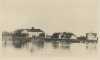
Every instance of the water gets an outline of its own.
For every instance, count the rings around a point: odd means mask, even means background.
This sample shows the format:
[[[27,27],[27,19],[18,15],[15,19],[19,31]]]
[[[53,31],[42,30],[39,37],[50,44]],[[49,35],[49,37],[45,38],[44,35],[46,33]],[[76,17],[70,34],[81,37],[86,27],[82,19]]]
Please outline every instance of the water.
[[[93,60],[97,60],[98,59],[100,54],[100,50],[99,46],[100,46],[99,44],[88,44],[88,48],[86,44],[80,43],[67,43],[67,44],[63,42],[64,43],[59,42],[61,43],[57,42],[51,42],[39,43],[39,44],[35,42],[35,43],[32,44],[31,42],[26,45],[25,45],[21,48],[15,48],[10,42],[5,48],[2,44],[2,40],[0,43],[0,57],[5,60],[5,59],[9,58],[7,59],[12,59],[12,60],[16,58],[17,59],[25,59],[23,60],[27,59],[25,60],[29,59],[44,60],[49,60],[47,59],[53,60],[57,59],[58,60],[68,60],[66,59],[72,60],[76,60],[74,59],[81,60],[79,59],[84,60],[84,59],[87,60],[91,60],[89,59]]]

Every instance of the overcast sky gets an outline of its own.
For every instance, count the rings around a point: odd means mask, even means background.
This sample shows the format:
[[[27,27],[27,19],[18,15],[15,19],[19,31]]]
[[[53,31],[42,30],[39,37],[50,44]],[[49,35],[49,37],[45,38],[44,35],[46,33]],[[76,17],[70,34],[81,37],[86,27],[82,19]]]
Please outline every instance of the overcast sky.
[[[60,31],[60,32],[63,31],[80,32],[93,32],[97,30],[96,27],[97,27],[96,10],[96,0],[0,0],[0,25],[1,31],[4,30],[13,30],[17,28],[31,28],[29,27],[33,26],[37,28],[40,28],[49,33],[51,32]]]

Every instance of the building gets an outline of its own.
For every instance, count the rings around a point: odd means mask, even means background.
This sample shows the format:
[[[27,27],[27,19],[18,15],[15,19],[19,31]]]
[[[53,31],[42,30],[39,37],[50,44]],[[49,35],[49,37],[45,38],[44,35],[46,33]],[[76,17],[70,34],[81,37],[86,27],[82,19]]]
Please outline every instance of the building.
[[[72,35],[70,39],[73,40],[77,40],[77,36],[76,35]]]
[[[20,29],[15,31],[15,33],[19,33],[25,35],[26,33],[27,37],[31,37],[30,38],[34,36],[37,37],[39,37],[40,34],[45,33],[44,31],[40,29],[36,29],[33,27],[30,29]]]
[[[97,33],[86,33],[86,39],[89,40],[98,40]]]

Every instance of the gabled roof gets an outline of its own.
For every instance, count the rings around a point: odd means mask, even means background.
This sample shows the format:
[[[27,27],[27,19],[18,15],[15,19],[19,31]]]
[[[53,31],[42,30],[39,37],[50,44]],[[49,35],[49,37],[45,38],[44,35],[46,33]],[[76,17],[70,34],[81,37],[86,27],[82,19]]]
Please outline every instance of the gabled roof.
[[[86,35],[92,35],[96,37],[97,35],[97,33],[86,33]]]
[[[13,32],[18,33],[20,33],[24,31],[25,30],[28,32],[45,32],[40,29],[19,29]]]

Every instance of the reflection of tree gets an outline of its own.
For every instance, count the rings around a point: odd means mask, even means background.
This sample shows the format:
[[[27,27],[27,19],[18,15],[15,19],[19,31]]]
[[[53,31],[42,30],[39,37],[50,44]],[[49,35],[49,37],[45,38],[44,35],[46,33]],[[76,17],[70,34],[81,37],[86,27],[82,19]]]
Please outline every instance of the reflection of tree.
[[[44,42],[45,44],[44,40],[40,39],[35,39],[37,40],[33,40],[32,44],[35,46],[40,49],[40,48],[44,48]]]
[[[52,44],[53,48],[56,48],[54,49],[59,48],[59,42],[55,41],[52,41]]]
[[[42,41],[38,41],[37,43],[37,47],[40,48],[44,48],[44,41],[40,40]]]
[[[45,33],[41,33],[40,32],[39,37],[45,38]]]
[[[4,31],[3,33],[2,31],[2,38],[3,46],[5,46],[6,47],[9,41],[10,43],[12,40],[12,34],[13,36],[12,32],[8,32]]]
[[[28,36],[28,34],[26,33],[22,33],[23,29],[19,29],[21,30],[16,30],[13,35],[13,45],[17,48],[21,48],[23,44],[24,46],[25,42],[29,41],[27,40]]]

